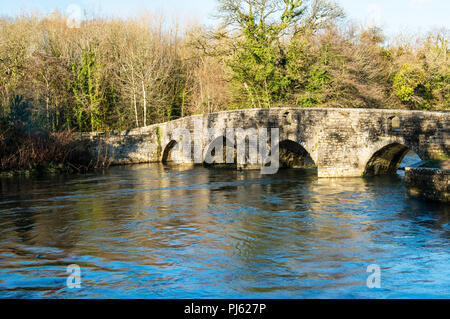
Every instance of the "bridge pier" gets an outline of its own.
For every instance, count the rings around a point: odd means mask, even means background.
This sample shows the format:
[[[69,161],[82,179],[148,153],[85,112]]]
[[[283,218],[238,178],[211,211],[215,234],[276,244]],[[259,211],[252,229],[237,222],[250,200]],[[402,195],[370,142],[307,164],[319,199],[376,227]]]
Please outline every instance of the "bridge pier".
[[[319,165],[318,170],[318,177],[323,178],[328,178],[349,177],[362,177],[365,170],[360,168],[344,167],[331,168],[327,167],[320,167]]]

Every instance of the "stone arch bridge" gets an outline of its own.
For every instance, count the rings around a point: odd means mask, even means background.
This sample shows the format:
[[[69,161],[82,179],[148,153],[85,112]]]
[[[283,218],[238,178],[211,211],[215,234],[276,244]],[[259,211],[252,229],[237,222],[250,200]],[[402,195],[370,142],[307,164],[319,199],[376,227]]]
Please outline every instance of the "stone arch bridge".
[[[212,140],[207,133],[207,128],[215,128],[218,133],[214,138],[226,135],[226,130],[231,128],[238,129],[280,128],[280,153],[289,159],[284,159],[286,166],[293,163],[308,163],[317,167],[319,177],[359,177],[365,175],[378,175],[395,173],[404,157],[411,149],[423,160],[438,159],[448,159],[450,146],[450,112],[434,112],[368,109],[272,108],[270,109],[247,109],[192,116],[169,122],[123,132],[90,135],[93,155],[97,156],[101,153],[114,165],[173,161],[172,149],[176,143],[171,134],[178,128],[186,128],[194,135],[194,130],[200,131],[196,142],[207,148]],[[296,162],[295,157],[301,160]]]

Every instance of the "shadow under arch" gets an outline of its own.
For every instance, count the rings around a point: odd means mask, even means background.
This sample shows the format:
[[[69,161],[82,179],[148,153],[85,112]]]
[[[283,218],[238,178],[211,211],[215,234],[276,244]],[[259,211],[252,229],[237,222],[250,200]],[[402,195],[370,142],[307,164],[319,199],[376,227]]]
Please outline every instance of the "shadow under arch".
[[[279,143],[280,161],[280,168],[316,168],[317,166],[309,153],[303,146],[298,143],[291,140],[284,140]]]
[[[176,161],[172,158],[173,152],[173,151],[178,143],[177,141],[173,140],[171,140],[167,145],[164,150],[162,158],[162,162],[163,164],[167,164]]]
[[[407,146],[396,142],[390,144],[385,146],[379,150],[374,153],[366,165],[363,176],[391,175],[396,174],[399,169],[400,165],[406,156],[409,152],[413,152],[417,154],[414,150]]]

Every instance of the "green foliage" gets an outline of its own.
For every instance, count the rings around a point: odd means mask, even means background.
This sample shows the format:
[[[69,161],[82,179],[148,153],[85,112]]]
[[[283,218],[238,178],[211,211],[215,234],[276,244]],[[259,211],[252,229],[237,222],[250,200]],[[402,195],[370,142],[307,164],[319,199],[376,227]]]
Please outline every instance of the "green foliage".
[[[324,85],[330,81],[330,76],[327,71],[319,67],[315,67],[310,73],[310,79],[309,83],[306,88],[308,92],[309,91],[312,92],[316,92],[321,89]]]
[[[413,96],[416,92],[421,91],[426,92],[429,87],[429,83],[426,83],[426,74],[424,70],[420,68],[411,65],[406,63],[401,66],[400,71],[395,75],[394,80],[394,93],[399,97],[402,102],[411,102]]]
[[[315,93],[305,93],[305,94],[298,98],[297,101],[297,105],[301,107],[313,107],[322,104],[322,98],[321,94]]]
[[[162,131],[160,127],[158,127],[160,126],[156,127],[156,133],[158,146],[157,151],[158,156],[159,158],[162,154],[162,141],[161,143],[162,135]]]
[[[30,106],[25,100],[24,102],[23,96],[18,96],[16,95],[13,100],[10,106],[10,112],[7,118],[9,124],[16,127],[16,128],[24,130],[24,129],[29,130],[31,127],[31,111]]]
[[[277,22],[269,22],[268,17],[275,12],[279,3],[275,4],[270,1],[255,0],[247,2],[248,7],[244,8],[242,1],[224,0],[221,2],[221,11],[230,24],[236,24],[242,36],[236,43],[236,48],[232,57],[227,62],[232,71],[235,84],[242,85],[243,91],[247,93],[251,107],[270,107],[272,103],[283,99],[286,95],[291,82],[286,71],[286,56],[280,44],[281,34],[289,28],[303,12],[303,0],[285,0]]]
[[[408,62],[401,64],[394,77],[393,84],[393,92],[406,107],[414,109],[433,110],[446,109],[450,109],[450,72],[448,38],[445,34],[438,33],[431,34],[424,40],[424,44],[415,52],[409,51],[403,47],[397,48],[397,59],[403,59],[408,58]]]
[[[76,102],[74,108],[76,118],[79,130],[82,131],[88,130],[97,131],[102,127],[101,114],[100,106],[103,98],[100,85],[101,85],[101,78],[100,67],[96,64],[95,53],[89,49],[82,52],[82,60],[80,65],[74,62],[72,69],[74,76],[74,81],[72,87],[73,93]]]
[[[343,28],[335,22],[342,12],[331,0],[219,0],[219,12],[225,25],[211,32],[198,27],[182,36],[174,30],[154,25],[148,20],[95,19],[86,22],[78,29],[67,29],[64,16],[30,18],[0,19],[0,68],[0,119],[23,128],[39,128],[54,132],[65,130],[94,131],[130,129],[146,124],[154,124],[186,116],[230,109],[271,107],[275,106],[387,108],[434,110],[450,110],[450,58],[448,34],[436,32],[413,43],[403,41],[398,45],[385,45],[382,31],[377,28]]]
[[[257,101],[257,105],[255,105],[255,101],[251,102],[253,106],[266,107],[270,107],[271,103],[280,99],[284,96],[290,83],[289,78],[285,75],[277,57],[279,53],[275,47],[268,45],[263,45],[254,40],[249,40],[239,45],[241,46],[228,64],[234,74],[233,80],[239,84],[243,84],[250,97],[254,96]]]
[[[330,82],[331,79],[329,74],[326,69],[319,65],[312,68],[312,69],[308,74],[307,80],[307,84],[305,88],[305,92],[297,99],[297,105],[304,107],[313,107],[319,105],[323,103],[323,93],[322,91],[325,85]]]

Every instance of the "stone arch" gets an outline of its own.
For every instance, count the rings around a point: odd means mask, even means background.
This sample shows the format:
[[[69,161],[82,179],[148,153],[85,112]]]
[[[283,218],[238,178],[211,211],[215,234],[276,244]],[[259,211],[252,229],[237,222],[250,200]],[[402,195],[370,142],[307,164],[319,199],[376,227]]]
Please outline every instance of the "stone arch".
[[[291,140],[287,139],[279,142],[280,160],[280,168],[294,168],[315,167],[317,166],[310,153],[300,144]]]
[[[191,164],[193,163],[192,152],[192,147],[191,145],[191,150],[187,150],[188,154],[187,152],[186,154],[184,149],[178,149],[179,142],[175,140],[171,140],[164,149],[164,151],[162,155],[161,162],[164,164],[174,163],[181,164]]]
[[[387,175],[395,174],[398,170],[401,163],[407,154],[411,151],[415,152],[420,158],[420,154],[410,147],[402,143],[398,142],[392,142],[380,148],[376,151],[371,154],[373,154],[366,164],[364,171],[364,176],[368,176]]]

